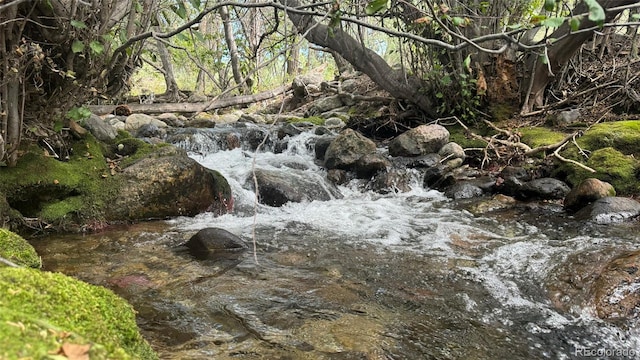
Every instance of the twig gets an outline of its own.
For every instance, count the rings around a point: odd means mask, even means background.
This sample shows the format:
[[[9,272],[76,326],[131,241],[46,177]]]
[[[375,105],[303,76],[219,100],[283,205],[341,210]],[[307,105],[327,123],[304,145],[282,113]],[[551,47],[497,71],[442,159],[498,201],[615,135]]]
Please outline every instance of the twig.
[[[20,266],[14,263],[9,260],[2,257],[0,257],[0,263],[2,263],[8,266],[13,267],[19,268]]]
[[[593,169],[583,164],[573,160],[565,158],[558,153],[562,150],[562,148],[569,142],[566,142],[555,150],[553,154],[556,158],[563,162],[570,163],[575,165],[583,169],[592,173],[596,173],[596,170]]]

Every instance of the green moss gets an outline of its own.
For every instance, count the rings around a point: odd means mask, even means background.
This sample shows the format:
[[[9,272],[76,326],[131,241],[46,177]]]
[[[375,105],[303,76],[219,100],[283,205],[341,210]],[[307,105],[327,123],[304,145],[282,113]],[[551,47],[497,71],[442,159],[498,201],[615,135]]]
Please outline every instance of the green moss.
[[[632,121],[621,121],[596,124],[583,135],[578,141],[581,146],[589,150],[593,151],[600,148],[611,147],[627,155],[633,154],[640,157],[640,120],[634,120]]]
[[[46,156],[40,148],[36,146],[26,149],[26,153],[20,158],[16,167],[2,169],[0,180],[0,192],[4,194],[10,206],[25,217],[36,218],[63,228],[68,224],[77,224],[86,219],[99,219],[101,215],[101,207],[108,201],[109,197],[117,187],[116,181],[110,178],[110,172],[100,143],[91,136],[72,143],[73,153],[69,161],[60,161]]]
[[[465,149],[470,148],[482,148],[486,147],[487,143],[482,140],[476,139],[468,135],[467,134],[465,129],[458,125],[454,126],[447,126],[447,130],[450,132],[449,140],[456,143]],[[483,128],[478,128],[476,129],[470,129],[473,133],[481,135],[485,135],[487,129]]]
[[[316,116],[313,116],[304,118],[297,117],[293,117],[287,118],[287,122],[290,123],[308,122],[319,126],[324,125],[325,121],[326,120],[321,117]]]
[[[498,122],[508,120],[512,118],[517,112],[518,108],[512,104],[500,103],[489,105],[489,112],[493,119]]]
[[[63,343],[82,344],[92,344],[89,354],[91,359],[157,359],[156,355],[140,334],[135,321],[134,311],[127,302],[106,288],[91,285],[60,274],[22,268],[0,268],[0,316],[0,338],[4,339],[0,352],[0,358],[5,359],[36,358],[44,359],[58,352]]]
[[[563,140],[566,136],[566,134],[541,127],[528,127],[526,128],[520,128],[519,131],[521,134],[521,141],[526,144],[533,148],[549,145],[555,144]]]
[[[611,183],[619,195],[627,195],[640,192],[640,187],[636,175],[639,168],[639,162],[632,156],[625,155],[615,149],[609,147],[594,151],[589,158],[586,165],[597,171],[593,174],[572,164],[573,170],[566,179],[574,186],[578,184],[588,177],[593,177]]]
[[[24,239],[20,236],[6,229],[0,228],[0,256],[16,264],[34,268],[40,268],[42,265],[40,258],[33,247]]]

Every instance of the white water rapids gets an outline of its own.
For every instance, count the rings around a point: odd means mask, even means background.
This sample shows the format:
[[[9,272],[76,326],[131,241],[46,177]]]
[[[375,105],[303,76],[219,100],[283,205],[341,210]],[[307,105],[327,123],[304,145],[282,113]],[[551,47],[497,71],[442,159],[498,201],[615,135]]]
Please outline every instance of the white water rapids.
[[[339,188],[344,198],[325,201],[293,203],[277,208],[260,205],[256,208],[257,229],[271,229],[276,233],[282,231],[302,236],[306,234],[364,246],[374,245],[380,252],[410,252],[447,262],[455,261],[457,271],[464,271],[467,280],[481,285],[491,297],[479,299],[465,293],[459,294],[469,312],[477,315],[479,321],[489,324],[496,322],[512,328],[515,323],[525,324],[525,331],[532,334],[530,347],[537,348],[536,356],[555,358],[579,358],[591,349],[610,350],[606,355],[620,355],[622,350],[640,355],[640,341],[637,327],[626,329],[615,327],[595,318],[592,309],[581,309],[578,316],[562,313],[553,307],[545,293],[544,281],[556,265],[575,252],[596,249],[604,244],[632,249],[640,243],[638,234],[629,234],[624,238],[610,238],[580,234],[573,229],[567,229],[565,239],[562,229],[548,227],[553,225],[544,221],[534,224],[507,219],[491,218],[478,219],[467,211],[457,209],[439,192],[423,188],[417,178],[410,192],[383,195],[364,191],[361,184],[353,183]],[[236,202],[236,212],[218,217],[208,214],[173,220],[172,224],[182,230],[196,230],[209,226],[222,227],[247,239],[253,238],[255,194],[249,182],[253,166],[265,169],[281,168],[295,162],[305,166],[309,177],[321,182],[326,173],[315,161],[309,143],[314,135],[304,133],[289,140],[289,149],[279,155],[269,151],[255,153],[238,149],[191,156],[203,165],[221,172],[230,182]],[[534,339],[540,334],[557,334],[559,349],[545,349],[553,340],[544,345]],[[461,238],[463,243],[470,243],[474,251],[462,251],[454,242]]]

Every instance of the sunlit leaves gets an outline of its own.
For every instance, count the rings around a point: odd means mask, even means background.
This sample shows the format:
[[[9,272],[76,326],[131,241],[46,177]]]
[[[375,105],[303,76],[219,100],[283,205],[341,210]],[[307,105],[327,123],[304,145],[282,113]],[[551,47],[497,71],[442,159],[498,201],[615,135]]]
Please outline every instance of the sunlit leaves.
[[[542,25],[546,27],[555,28],[559,27],[565,21],[565,17],[549,17],[542,21],[541,24]]]
[[[595,0],[584,0],[585,4],[589,7],[589,14],[588,19],[596,23],[601,26],[603,24],[606,17],[605,12],[601,5]]]
[[[366,5],[365,10],[365,11],[367,15],[372,15],[378,12],[389,9],[391,5],[390,0],[372,0]]]

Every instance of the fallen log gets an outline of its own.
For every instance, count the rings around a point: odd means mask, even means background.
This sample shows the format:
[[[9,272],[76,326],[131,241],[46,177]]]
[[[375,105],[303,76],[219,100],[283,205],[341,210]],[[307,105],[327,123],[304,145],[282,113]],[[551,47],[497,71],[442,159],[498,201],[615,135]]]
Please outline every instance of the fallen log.
[[[126,104],[133,113],[157,114],[166,113],[195,113],[235,106],[251,104],[257,102],[267,100],[284,94],[291,89],[291,85],[283,85],[278,88],[251,95],[242,95],[225,98],[215,98],[209,101],[204,102],[182,103],[160,103],[144,104],[134,103]],[[112,114],[118,105],[88,105],[87,108],[93,113],[97,115]]]

